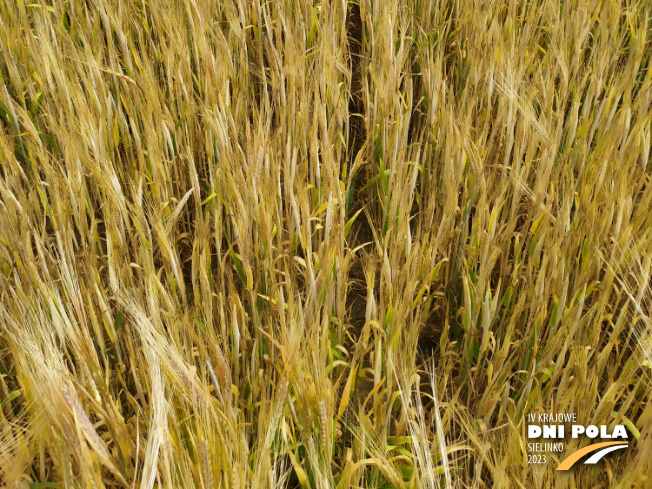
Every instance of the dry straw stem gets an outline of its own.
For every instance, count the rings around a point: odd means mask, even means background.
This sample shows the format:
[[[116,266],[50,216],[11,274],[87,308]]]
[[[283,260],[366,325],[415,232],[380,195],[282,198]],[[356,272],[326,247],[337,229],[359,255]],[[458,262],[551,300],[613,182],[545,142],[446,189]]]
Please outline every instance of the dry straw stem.
[[[650,157],[652,126],[652,13],[646,1],[487,1],[418,0],[329,2],[240,0],[0,0],[0,487],[257,488],[514,488],[649,487],[652,455],[652,164]],[[566,476],[555,471],[558,454],[547,465],[528,465],[524,413],[575,412],[583,424],[627,425],[630,446],[591,468],[579,466]]]

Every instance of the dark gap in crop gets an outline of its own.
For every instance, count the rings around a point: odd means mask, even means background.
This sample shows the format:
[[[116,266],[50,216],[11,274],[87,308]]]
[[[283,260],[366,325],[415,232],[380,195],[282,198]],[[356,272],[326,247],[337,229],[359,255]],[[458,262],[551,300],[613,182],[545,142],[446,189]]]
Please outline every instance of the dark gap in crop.
[[[363,28],[359,4],[351,2],[348,9],[346,21],[349,56],[349,60],[351,72],[351,82],[350,95],[348,107],[350,119],[348,141],[349,146],[347,149],[350,156],[350,166],[354,163],[357,156],[366,138],[366,129],[364,121],[364,106],[362,78],[364,69],[362,61],[362,44]]]
[[[180,224],[180,230],[183,235],[178,238],[177,242],[182,279],[184,283],[186,294],[186,301],[189,307],[194,304],[194,293],[192,279],[192,269],[193,245],[195,238],[195,224],[197,216],[196,202],[194,198],[189,198],[185,205],[181,218],[186,217]]]
[[[362,79],[364,72],[364,66],[362,57],[363,39],[363,27],[359,4],[352,2],[348,5],[346,21],[351,80],[350,95],[348,106],[349,116],[349,128],[347,154],[349,158],[348,167],[352,168],[358,156],[367,137]],[[356,335],[360,334],[365,322],[366,310],[366,283],[363,267],[360,259],[356,259],[349,272],[350,289],[347,295],[346,306],[348,313],[348,320],[352,326]],[[352,181],[350,189],[351,196],[347,210],[349,218],[364,207],[362,192],[358,190],[364,187],[367,180],[364,165],[358,171],[356,175],[351,175]],[[352,247],[371,241],[373,236],[366,216],[361,213],[355,221],[352,227],[349,239],[353,241]]]

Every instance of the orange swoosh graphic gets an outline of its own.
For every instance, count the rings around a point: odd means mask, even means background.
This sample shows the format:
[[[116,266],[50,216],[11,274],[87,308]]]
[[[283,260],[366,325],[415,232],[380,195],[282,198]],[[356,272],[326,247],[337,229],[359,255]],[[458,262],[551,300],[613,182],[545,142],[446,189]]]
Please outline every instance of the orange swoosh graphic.
[[[568,470],[581,458],[587,454],[605,447],[616,445],[627,445],[627,442],[602,442],[604,443],[593,444],[586,447],[575,452],[569,456],[558,466],[556,470]]]

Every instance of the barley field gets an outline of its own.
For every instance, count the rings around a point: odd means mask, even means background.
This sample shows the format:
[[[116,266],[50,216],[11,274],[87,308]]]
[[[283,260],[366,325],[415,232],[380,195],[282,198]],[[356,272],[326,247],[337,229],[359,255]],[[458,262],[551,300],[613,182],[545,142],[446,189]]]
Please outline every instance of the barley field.
[[[487,488],[652,488],[652,3],[641,0],[0,0],[0,489],[91,488],[303,488]],[[546,464],[528,463],[528,414],[574,412],[582,425],[626,426],[629,445],[592,465],[580,464],[565,473],[555,470],[564,457],[592,440],[567,436],[563,453],[548,453]]]

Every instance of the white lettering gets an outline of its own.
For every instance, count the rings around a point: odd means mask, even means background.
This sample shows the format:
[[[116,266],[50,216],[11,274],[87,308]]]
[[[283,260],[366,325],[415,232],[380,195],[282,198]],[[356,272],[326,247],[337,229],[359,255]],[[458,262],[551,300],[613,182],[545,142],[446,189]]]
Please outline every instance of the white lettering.
[[[534,425],[528,425],[528,438],[537,438],[542,435],[541,434],[542,431],[540,426]]]
[[[585,430],[583,426],[581,425],[573,425],[572,428],[572,438],[578,438],[579,435],[584,433]]]
[[[544,425],[543,428],[543,438],[556,438],[557,426],[555,425]]]
[[[623,425],[616,425],[614,429],[614,431],[612,435],[613,438],[628,438],[625,428]]]

